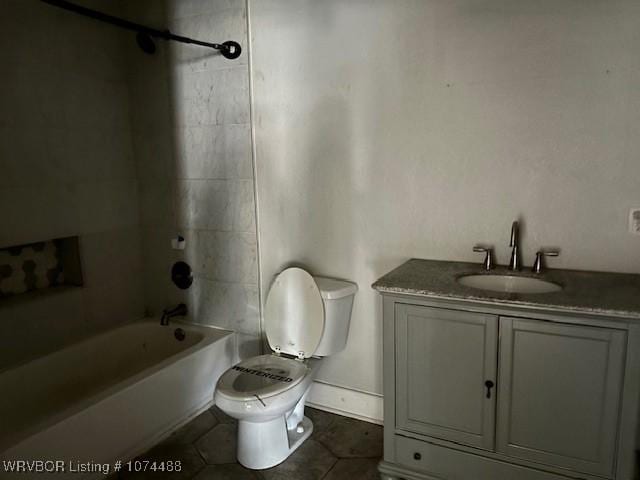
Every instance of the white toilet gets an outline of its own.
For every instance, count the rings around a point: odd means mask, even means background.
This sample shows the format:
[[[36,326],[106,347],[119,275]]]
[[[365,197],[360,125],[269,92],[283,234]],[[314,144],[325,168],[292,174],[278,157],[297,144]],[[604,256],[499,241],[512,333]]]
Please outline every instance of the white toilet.
[[[264,315],[264,325],[268,342],[273,352],[242,361],[225,372],[218,381],[214,401],[221,410],[238,420],[238,437],[237,456],[240,463],[249,469],[265,469],[281,463],[311,435],[313,428],[311,421],[303,415],[307,394],[322,362],[320,358],[341,351],[346,345],[354,296],[358,286],[350,282],[312,276],[302,268],[287,268],[276,276],[268,293]]]

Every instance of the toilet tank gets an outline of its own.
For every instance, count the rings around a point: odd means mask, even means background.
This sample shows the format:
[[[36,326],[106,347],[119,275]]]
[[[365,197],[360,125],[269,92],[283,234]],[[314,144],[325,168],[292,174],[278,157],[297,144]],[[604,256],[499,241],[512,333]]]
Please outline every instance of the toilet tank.
[[[320,291],[324,305],[325,315],[325,322],[322,338],[317,348],[314,353],[314,356],[327,356],[343,350],[346,344],[348,336],[352,310],[354,297],[358,287],[355,283],[323,277],[314,276],[314,279]]]

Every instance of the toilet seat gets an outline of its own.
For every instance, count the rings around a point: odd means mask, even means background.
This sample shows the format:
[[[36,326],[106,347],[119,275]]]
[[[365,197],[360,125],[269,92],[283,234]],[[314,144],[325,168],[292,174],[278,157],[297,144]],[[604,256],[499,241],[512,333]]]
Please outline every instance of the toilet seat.
[[[296,386],[310,372],[310,368],[301,361],[272,354],[267,354],[247,359],[237,364],[223,374],[220,378],[217,385],[217,391],[221,394],[236,400],[256,400],[256,395],[260,399],[265,399],[282,393]]]
[[[325,315],[324,304],[320,290],[313,276],[301,268],[291,267],[279,273],[275,278],[268,293],[264,313],[264,327],[267,340],[272,350],[278,353],[285,353],[301,359],[311,357],[316,350],[323,336],[325,325]]]

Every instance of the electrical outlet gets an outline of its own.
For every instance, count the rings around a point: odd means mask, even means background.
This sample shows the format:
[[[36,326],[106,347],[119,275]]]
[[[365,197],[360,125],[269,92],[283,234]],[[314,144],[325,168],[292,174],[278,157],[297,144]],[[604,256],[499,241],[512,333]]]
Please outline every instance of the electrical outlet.
[[[640,207],[636,208],[631,208],[629,214],[629,233],[636,235],[640,235]]]

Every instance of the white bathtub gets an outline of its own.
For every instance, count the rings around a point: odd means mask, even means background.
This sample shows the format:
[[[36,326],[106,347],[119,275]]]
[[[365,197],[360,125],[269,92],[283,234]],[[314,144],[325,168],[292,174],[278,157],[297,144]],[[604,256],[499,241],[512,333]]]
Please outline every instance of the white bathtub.
[[[69,462],[101,464],[127,460],[150,447],[188,419],[211,405],[215,385],[220,375],[236,361],[235,335],[228,331],[175,322],[168,326],[146,321],[130,324],[88,339],[15,368],[0,372],[0,478],[12,478],[5,468],[5,461],[25,460],[29,461],[48,460],[65,462],[65,474],[58,472],[51,477],[80,479],[84,476],[69,471]],[[23,479],[48,475],[21,473],[14,476]],[[180,342],[174,334],[177,327],[187,334]],[[84,477],[96,477],[95,472]]]

